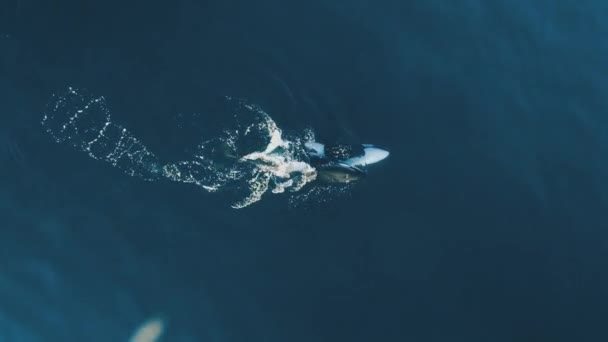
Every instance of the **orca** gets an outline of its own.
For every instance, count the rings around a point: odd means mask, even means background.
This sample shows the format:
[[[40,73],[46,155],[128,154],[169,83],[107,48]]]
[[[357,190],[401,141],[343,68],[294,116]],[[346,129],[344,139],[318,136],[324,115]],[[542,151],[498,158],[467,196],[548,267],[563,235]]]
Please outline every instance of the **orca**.
[[[386,150],[371,144],[344,144],[326,145],[315,141],[311,141],[304,144],[312,165],[317,169],[319,180],[326,183],[348,183],[359,180],[365,176],[367,172],[365,168],[370,165],[378,163],[388,157],[391,154]]]
[[[327,146],[318,142],[313,141],[311,142],[306,142],[305,145],[309,158],[321,161],[334,161],[357,167],[364,167],[373,164],[375,164],[387,158],[391,154],[386,150],[371,144],[352,145],[340,144]]]

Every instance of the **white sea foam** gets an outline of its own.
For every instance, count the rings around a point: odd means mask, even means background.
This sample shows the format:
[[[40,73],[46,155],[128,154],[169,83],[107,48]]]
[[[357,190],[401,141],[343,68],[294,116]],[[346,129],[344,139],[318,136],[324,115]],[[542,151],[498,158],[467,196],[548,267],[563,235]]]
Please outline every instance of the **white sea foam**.
[[[55,100],[49,108],[42,121],[43,125],[56,142],[69,144],[95,159],[105,161],[131,175],[150,181],[165,179],[182,183],[193,184],[209,192],[216,192],[228,188],[243,188],[249,193],[232,204],[232,208],[244,208],[258,201],[269,191],[273,193],[295,192],[316,179],[317,174],[315,169],[305,161],[302,142],[297,137],[291,140],[284,138],[282,131],[271,117],[258,107],[239,100],[226,98],[237,105],[235,116],[237,124],[233,129],[225,130],[223,135],[203,141],[194,151],[190,160],[163,162],[126,128],[113,120],[104,97],[88,97],[71,87],[66,93],[55,96]],[[251,143],[259,143],[259,148],[251,150]],[[305,140],[312,136],[312,131],[308,131]],[[221,156],[222,161],[218,160],[218,150]]]

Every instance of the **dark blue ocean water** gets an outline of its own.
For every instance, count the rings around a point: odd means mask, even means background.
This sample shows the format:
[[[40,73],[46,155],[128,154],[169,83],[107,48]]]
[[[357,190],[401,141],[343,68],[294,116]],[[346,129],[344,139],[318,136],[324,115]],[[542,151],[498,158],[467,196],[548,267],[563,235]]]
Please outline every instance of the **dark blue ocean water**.
[[[0,341],[127,341],[140,324],[157,316],[166,322],[162,341],[599,341],[608,339],[608,108],[608,2],[593,0],[570,2],[508,0],[485,1],[312,0],[308,1],[70,1],[12,0],[0,7]],[[282,196],[270,196],[245,210],[232,210],[220,196],[179,183],[141,181],[51,139],[39,124],[53,93],[79,86],[106,98],[114,116],[165,157],[180,152],[190,135],[223,124],[223,114],[211,111],[218,98],[236,95],[258,104],[285,129],[312,127],[323,140],[377,143],[390,149],[391,156],[347,195],[321,205],[290,209]]]

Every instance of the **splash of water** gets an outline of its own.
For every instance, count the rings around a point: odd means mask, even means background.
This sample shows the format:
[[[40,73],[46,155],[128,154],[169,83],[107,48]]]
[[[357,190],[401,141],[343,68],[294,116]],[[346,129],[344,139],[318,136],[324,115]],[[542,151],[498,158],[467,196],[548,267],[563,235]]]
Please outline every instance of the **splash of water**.
[[[317,170],[306,162],[303,140],[312,138],[312,130],[300,137],[285,138],[282,131],[267,113],[258,107],[237,99],[226,98],[237,105],[234,119],[237,123],[235,129],[225,130],[221,136],[200,143],[195,149],[190,160],[169,162],[163,162],[126,128],[113,120],[104,97],[89,97],[70,87],[66,93],[55,96],[41,123],[56,142],[68,144],[86,153],[92,158],[106,162],[132,176],[151,181],[163,179],[196,185],[209,192],[215,192],[226,189],[244,189],[248,194],[232,204],[232,208],[244,208],[260,200],[267,191],[272,193],[297,192],[316,179]]]

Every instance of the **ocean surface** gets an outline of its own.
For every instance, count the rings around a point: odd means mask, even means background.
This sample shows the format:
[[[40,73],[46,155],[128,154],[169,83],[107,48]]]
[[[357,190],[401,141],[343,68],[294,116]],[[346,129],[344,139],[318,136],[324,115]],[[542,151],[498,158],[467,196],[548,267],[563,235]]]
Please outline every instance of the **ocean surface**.
[[[608,332],[608,3],[604,1],[444,0],[175,1],[7,0],[0,7],[0,341],[263,341],[268,342],[351,341],[607,341]],[[68,87],[82,89],[93,98],[103,97],[110,116],[164,160],[183,160],[195,145],[228,123],[234,115],[220,105],[228,95],[259,106],[284,132],[312,129],[319,141],[379,144],[391,152],[390,158],[370,170],[366,178],[339,195],[318,196],[297,206],[290,205],[289,194],[264,194],[261,200],[243,209],[232,209],[229,194],[164,179],[149,182],[53,138],[40,122]],[[157,334],[136,333],[143,326]]]

